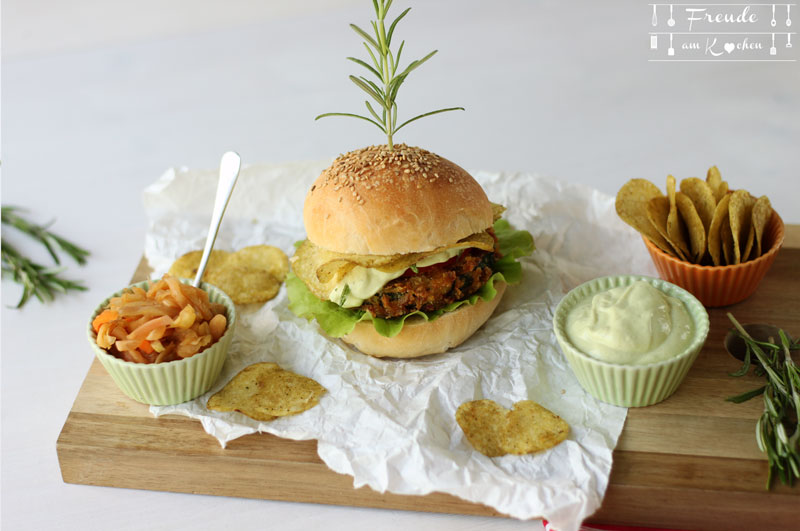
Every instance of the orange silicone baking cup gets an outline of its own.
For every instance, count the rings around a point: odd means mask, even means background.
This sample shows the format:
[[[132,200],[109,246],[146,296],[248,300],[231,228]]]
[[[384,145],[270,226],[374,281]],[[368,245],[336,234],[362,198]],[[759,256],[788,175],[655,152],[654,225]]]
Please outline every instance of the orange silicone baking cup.
[[[730,305],[743,301],[755,292],[759,284],[771,266],[784,240],[784,222],[774,210],[772,216],[765,230],[763,243],[769,250],[757,259],[735,265],[723,266],[703,266],[683,261],[669,255],[658,248],[648,238],[643,238],[648,251],[661,278],[685,289],[691,293],[706,307],[717,307]]]

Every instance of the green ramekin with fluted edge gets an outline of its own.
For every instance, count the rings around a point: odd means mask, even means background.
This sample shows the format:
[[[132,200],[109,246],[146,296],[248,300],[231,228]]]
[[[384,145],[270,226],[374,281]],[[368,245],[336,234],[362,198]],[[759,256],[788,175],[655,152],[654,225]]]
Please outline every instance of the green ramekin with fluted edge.
[[[664,400],[673,394],[682,382],[703,346],[709,331],[709,318],[706,309],[696,298],[684,289],[663,280],[644,276],[630,275],[620,275],[593,279],[571,290],[559,303],[554,314],[553,327],[558,342],[581,386],[594,397],[604,402],[623,407],[640,407],[652,405]],[[670,359],[643,365],[632,365],[616,364],[599,360],[576,348],[570,341],[566,333],[566,316],[581,301],[612,288],[629,285],[638,280],[644,280],[666,294],[678,299],[683,303],[693,322],[693,337],[688,347]]]
[[[135,286],[147,290],[152,282],[148,280],[133,284],[113,294],[102,302],[94,311],[88,323],[88,340],[95,354],[119,388],[129,397],[139,402],[152,405],[172,405],[182,403],[200,396],[211,388],[217,379],[223,367],[234,332],[237,318],[234,304],[228,295],[218,288],[203,281],[200,287],[209,294],[209,301],[223,304],[227,310],[227,328],[222,337],[210,347],[195,355],[181,360],[155,364],[147,364],[124,361],[110,354],[96,344],[96,335],[92,327],[92,321],[108,304],[112,297],[120,296],[124,291]],[[187,279],[181,279],[182,283],[191,284]]]

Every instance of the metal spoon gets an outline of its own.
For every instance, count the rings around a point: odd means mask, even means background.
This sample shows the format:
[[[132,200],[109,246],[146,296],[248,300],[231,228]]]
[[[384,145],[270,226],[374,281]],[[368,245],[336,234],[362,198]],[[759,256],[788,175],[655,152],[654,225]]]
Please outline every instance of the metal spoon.
[[[744,329],[754,340],[759,341],[776,343],[780,341],[779,328],[771,325],[755,323],[742,325]],[[739,335],[737,330],[731,329],[727,334],[724,340],[724,346],[727,352],[741,361],[743,361],[746,353],[746,345],[744,341]],[[787,335],[788,341],[793,341],[791,337]]]
[[[201,261],[195,278],[192,285],[198,288],[205,271],[224,213],[238,178],[241,164],[240,156],[234,152],[226,152],[222,157],[220,165],[220,171],[218,185],[215,198],[215,202],[210,225]]]
[[[669,27],[673,27],[675,25],[675,21],[673,17],[673,6],[674,5],[670,4],[670,16],[667,22],[667,23]]]

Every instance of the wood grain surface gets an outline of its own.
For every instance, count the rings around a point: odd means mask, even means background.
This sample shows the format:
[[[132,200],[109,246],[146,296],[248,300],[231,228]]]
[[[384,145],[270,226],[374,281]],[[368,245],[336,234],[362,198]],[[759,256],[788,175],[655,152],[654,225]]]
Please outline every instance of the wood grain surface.
[[[747,300],[731,307],[710,310],[711,329],[705,346],[680,389],[665,402],[645,408],[631,408],[616,450],[610,482],[602,507],[588,522],[721,531],[744,529],[795,530],[799,528],[800,484],[791,489],[777,482],[766,491],[767,462],[754,441],[754,425],[764,406],[758,398],[742,404],[728,403],[724,398],[757,387],[761,380],[752,374],[738,379],[728,376],[741,365],[724,351],[722,341],[730,326],[725,313],[731,311],[741,323],[768,322],[784,328],[795,336],[800,334],[800,226],[787,226],[785,245],[756,293]],[[175,416],[153,418],[146,407],[129,399],[119,391],[102,366],[94,360],[56,443],[63,481],[71,483],[304,502],[436,512],[500,516],[494,509],[440,493],[423,496],[404,496],[352,488],[352,478],[329,470],[317,455],[316,441],[289,441],[267,434],[254,434],[233,440],[225,450],[193,420]],[[147,264],[140,264],[134,279],[144,278]]]

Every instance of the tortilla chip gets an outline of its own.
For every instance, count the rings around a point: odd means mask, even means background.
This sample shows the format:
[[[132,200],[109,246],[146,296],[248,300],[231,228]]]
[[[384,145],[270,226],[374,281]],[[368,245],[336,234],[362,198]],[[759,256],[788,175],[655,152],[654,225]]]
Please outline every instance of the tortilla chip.
[[[207,408],[219,411],[237,411],[259,421],[270,421],[279,417],[299,414],[317,405],[321,396],[326,392],[325,388],[312,379],[281,369],[277,364],[263,362],[250,365],[241,371],[207,402]]]
[[[729,213],[728,208],[730,196],[726,194],[717,205],[714,213],[707,240],[709,253],[712,257],[713,265],[717,266],[722,265],[723,254],[721,239],[721,230],[724,224],[729,226]]]
[[[669,245],[672,250],[670,254],[676,256],[682,260],[686,260],[686,256],[677,244],[673,243],[667,231],[667,226],[669,214],[669,199],[664,196],[652,198],[647,205],[647,215],[652,227],[654,227]]]
[[[689,197],[693,204],[695,209],[701,220],[706,234],[707,234],[710,227],[716,205],[716,201],[708,184],[700,179],[695,177],[683,179],[680,184],[680,189],[682,193]]]
[[[667,229],[668,239],[672,246],[680,249],[684,256],[688,259],[692,256],[687,242],[686,229],[682,219],[678,212],[676,201],[676,180],[672,175],[668,175],[667,180],[667,195],[669,202],[669,211],[667,221]]]
[[[691,254],[695,263],[700,263],[707,249],[706,240],[706,234],[703,223],[690,198],[682,192],[676,193],[676,201],[679,212],[688,232],[691,249]]]
[[[745,242],[751,230],[752,220],[752,212],[755,200],[746,190],[737,190],[730,195],[729,208],[730,225],[732,234],[733,250],[733,263],[738,264],[747,259],[742,257],[742,253],[745,249],[746,244]]]
[[[750,227],[745,244],[745,248],[742,254],[742,262],[752,259],[757,258],[753,252],[755,248],[754,244],[755,238],[755,230],[754,226],[751,221]]]
[[[648,204],[653,198],[664,197],[656,185],[644,179],[631,179],[618,192],[615,205],[618,214],[620,218],[650,240],[659,248],[670,255],[675,256],[675,252],[665,237],[666,231],[663,235],[650,221],[648,214]]]
[[[474,448],[488,457],[495,457],[508,454],[521,455],[546,450],[565,440],[569,432],[569,426],[565,421],[542,406],[532,401],[526,400],[515,403],[511,411],[507,410],[491,400],[486,399],[463,403],[456,412],[456,420],[464,432],[467,439]]]
[[[707,172],[706,182],[711,190],[715,200],[718,203],[721,196],[718,195],[718,191],[720,187],[722,181],[720,172],[716,166],[712,166]]]
[[[764,231],[772,215],[772,208],[769,199],[765,196],[761,196],[756,200],[752,210],[752,224],[754,228],[756,244],[755,253],[755,257],[759,257],[769,249],[763,247],[764,241]]]
[[[729,215],[723,222],[720,229],[720,240],[723,252],[724,262],[722,265],[733,265],[734,256],[733,245],[734,247]]]

